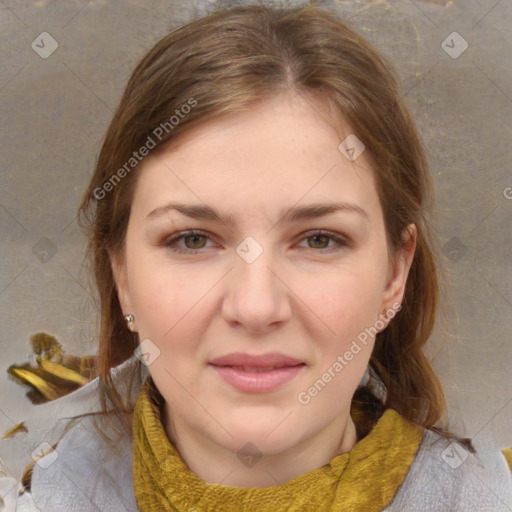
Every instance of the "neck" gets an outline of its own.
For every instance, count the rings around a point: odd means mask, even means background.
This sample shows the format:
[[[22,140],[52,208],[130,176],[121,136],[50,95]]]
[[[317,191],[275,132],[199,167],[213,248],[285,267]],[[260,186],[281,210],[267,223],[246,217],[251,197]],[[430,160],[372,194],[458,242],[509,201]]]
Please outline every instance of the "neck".
[[[205,482],[210,484],[214,483],[232,487],[253,488],[262,488],[281,485],[302,475],[326,465],[337,456],[350,451],[358,441],[355,425],[350,415],[350,408],[320,432],[287,450],[276,453],[241,454],[206,437],[196,430],[189,427],[170,415],[166,403],[162,415],[164,427],[168,437],[190,470]]]

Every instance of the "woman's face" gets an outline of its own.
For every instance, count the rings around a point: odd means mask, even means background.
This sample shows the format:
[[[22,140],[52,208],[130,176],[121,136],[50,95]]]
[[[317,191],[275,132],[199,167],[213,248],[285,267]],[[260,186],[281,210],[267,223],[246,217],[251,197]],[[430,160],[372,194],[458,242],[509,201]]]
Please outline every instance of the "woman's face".
[[[142,163],[131,210],[123,259],[113,261],[123,313],[135,315],[135,328],[144,344],[149,370],[166,403],[166,428],[179,438],[186,433],[209,444],[236,452],[250,442],[263,454],[279,454],[311,442],[326,430],[335,431],[347,422],[352,396],[366,369],[374,341],[375,326],[381,331],[401,300],[414,246],[413,236],[404,257],[391,264],[388,254],[384,221],[373,176],[364,152],[352,162],[339,148],[340,142],[351,133],[349,125],[337,133],[324,105],[291,93],[261,104],[244,113],[231,114],[192,129],[159,155],[149,155]],[[171,241],[172,237],[197,229],[198,234]],[[172,208],[171,204],[180,204],[189,215]],[[334,205],[330,210],[319,205]]]

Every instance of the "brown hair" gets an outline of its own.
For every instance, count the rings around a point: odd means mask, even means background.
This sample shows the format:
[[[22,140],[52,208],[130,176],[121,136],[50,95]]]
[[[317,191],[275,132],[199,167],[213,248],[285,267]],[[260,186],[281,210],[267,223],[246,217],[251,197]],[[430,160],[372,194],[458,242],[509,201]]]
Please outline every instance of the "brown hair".
[[[430,223],[433,188],[426,158],[413,120],[402,100],[396,72],[385,56],[345,24],[336,14],[312,5],[288,9],[258,5],[223,9],[178,28],[162,39],[142,58],[131,76],[105,137],[93,176],[80,206],[81,224],[89,236],[88,252],[100,300],[99,367],[101,398],[106,413],[108,401],[116,412],[129,411],[129,405],[112,385],[109,370],[131,357],[138,342],[137,336],[127,329],[118,299],[108,251],[119,255],[123,249],[137,172],[126,167],[135,150],[156,139],[154,130],[160,129],[156,151],[192,127],[220,115],[237,111],[286,91],[304,95],[314,94],[328,103],[335,116],[342,116],[365,146],[373,168],[384,215],[390,255],[397,255],[404,242],[404,229],[413,222],[417,228],[417,247],[406,286],[402,309],[383,332],[378,333],[370,362],[371,378],[365,387],[357,390],[353,399],[366,414],[365,433],[370,430],[386,408],[393,408],[412,422],[461,441],[472,451],[471,442],[435,425],[445,416],[446,404],[440,383],[423,351],[435,323],[439,299],[438,257],[434,248]],[[192,104],[196,105],[171,128],[168,121],[183,105]],[[382,401],[375,393],[379,382],[385,386],[386,396]],[[112,182],[115,173],[124,178]],[[129,416],[124,424],[130,429]]]

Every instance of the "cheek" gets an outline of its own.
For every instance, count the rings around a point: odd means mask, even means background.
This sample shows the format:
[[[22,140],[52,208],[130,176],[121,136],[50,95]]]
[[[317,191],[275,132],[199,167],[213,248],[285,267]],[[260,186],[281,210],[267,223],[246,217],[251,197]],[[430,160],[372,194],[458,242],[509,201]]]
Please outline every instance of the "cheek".
[[[167,276],[159,267],[150,265],[134,277],[133,284],[135,310],[139,319],[137,323],[140,340],[149,339],[159,348],[159,356],[148,368],[158,388],[181,397],[179,383],[186,383],[187,389],[195,389],[194,385],[198,370],[197,361],[203,358],[198,356],[202,331],[202,325],[198,318],[205,317],[204,304],[201,299],[207,291],[204,281],[201,287],[198,278],[190,280],[175,269],[167,271]],[[187,399],[188,395],[179,399]]]
[[[374,269],[366,268],[359,269],[352,267],[333,272],[324,279],[308,279],[309,286],[305,287],[301,295],[305,298],[304,302],[308,305],[316,318],[322,321],[326,333],[334,334],[337,339],[345,340],[349,337],[357,335],[361,330],[374,324],[379,315],[382,302],[383,287],[381,274]]]
[[[165,260],[165,255],[161,253],[156,255],[135,254],[129,272],[131,298],[139,319],[137,325],[141,336],[163,340],[174,337],[181,331],[190,327],[190,318],[197,313],[197,308],[201,308],[201,302],[211,289],[217,279],[208,279],[204,272],[193,271],[183,265],[174,265]]]

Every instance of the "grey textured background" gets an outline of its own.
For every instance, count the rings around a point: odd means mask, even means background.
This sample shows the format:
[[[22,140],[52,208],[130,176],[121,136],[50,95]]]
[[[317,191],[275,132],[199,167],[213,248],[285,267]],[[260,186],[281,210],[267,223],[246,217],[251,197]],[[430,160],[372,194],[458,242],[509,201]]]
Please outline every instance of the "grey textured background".
[[[0,433],[22,420],[32,405],[24,396],[25,390],[7,378],[7,366],[30,359],[29,335],[42,330],[55,334],[68,353],[93,353],[96,349],[96,308],[82,263],[85,241],[75,221],[76,209],[90,177],[105,129],[136,60],[170,29],[214,8],[214,2],[85,0],[48,1],[0,0],[1,67],[0,74],[1,149],[0,232],[1,256],[0,279]],[[494,437],[499,447],[512,446],[512,349],[510,337],[512,326],[512,172],[512,4],[510,0],[389,0],[328,2],[392,60],[399,71],[406,101],[416,119],[428,151],[437,193],[438,233],[447,275],[446,344],[433,360],[447,391],[454,426],[461,434]],[[58,42],[58,49],[44,60],[31,46],[46,31]],[[468,44],[467,50],[455,59],[441,45],[452,32],[458,32]],[[438,353],[443,326],[440,322],[428,350],[431,355]],[[461,44],[448,38],[448,43],[457,52]]]

